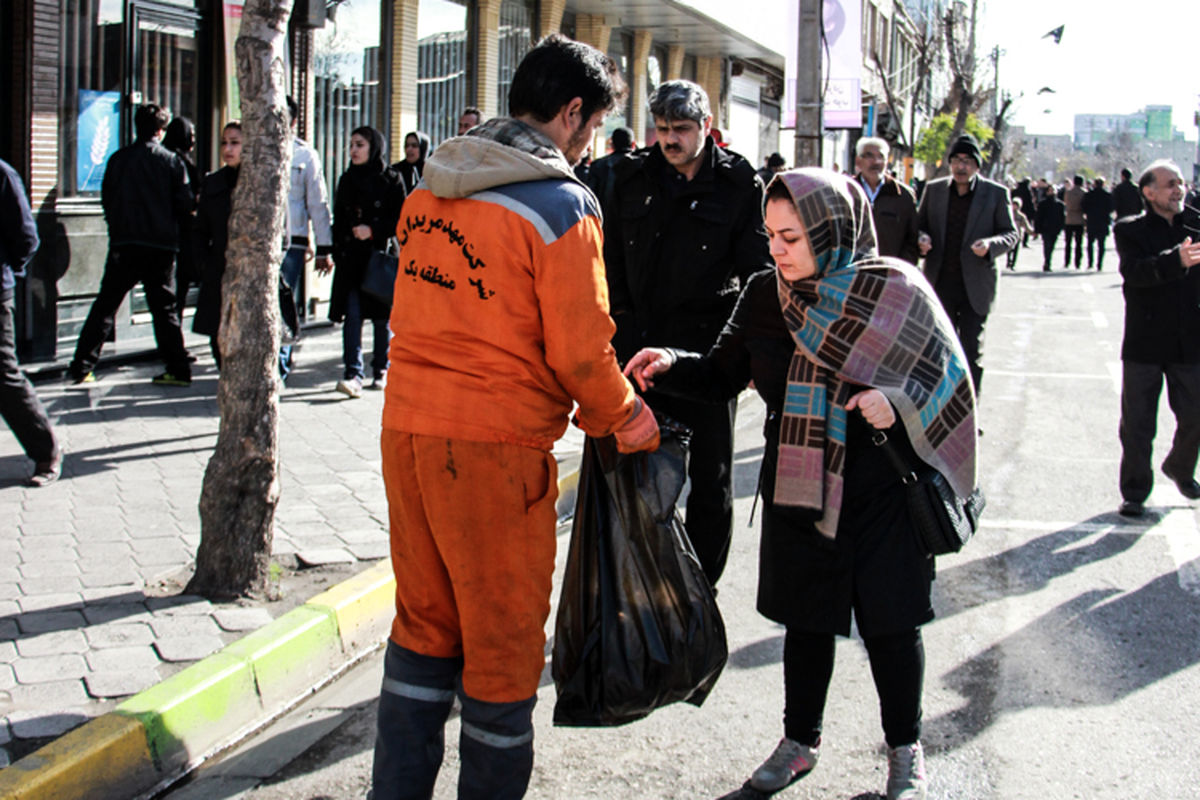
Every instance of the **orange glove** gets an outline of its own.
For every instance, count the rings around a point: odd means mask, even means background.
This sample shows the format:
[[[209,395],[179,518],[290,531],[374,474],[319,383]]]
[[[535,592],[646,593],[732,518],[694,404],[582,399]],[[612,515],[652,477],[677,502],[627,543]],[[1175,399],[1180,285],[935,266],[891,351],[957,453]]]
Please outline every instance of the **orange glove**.
[[[639,396],[635,400],[635,408],[630,416],[614,434],[618,451],[622,453],[632,453],[640,451],[652,451],[658,448],[661,439],[657,422],[650,408]]]

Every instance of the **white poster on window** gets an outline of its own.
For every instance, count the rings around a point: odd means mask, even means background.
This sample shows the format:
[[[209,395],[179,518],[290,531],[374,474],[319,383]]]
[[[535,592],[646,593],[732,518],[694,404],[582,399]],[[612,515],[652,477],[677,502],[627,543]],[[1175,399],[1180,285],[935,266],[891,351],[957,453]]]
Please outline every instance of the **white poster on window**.
[[[828,74],[823,82],[823,124],[826,129],[861,128],[862,120],[860,83],[862,66],[861,37],[861,0],[824,0],[823,11],[825,37],[828,47]]]

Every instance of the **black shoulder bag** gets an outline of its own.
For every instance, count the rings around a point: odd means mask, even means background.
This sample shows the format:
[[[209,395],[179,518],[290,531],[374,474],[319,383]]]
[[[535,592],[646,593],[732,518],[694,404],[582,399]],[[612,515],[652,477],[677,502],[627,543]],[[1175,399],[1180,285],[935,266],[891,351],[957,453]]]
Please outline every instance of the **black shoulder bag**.
[[[883,430],[875,430],[872,442],[883,451],[901,476],[904,483],[911,520],[923,550],[932,556],[958,552],[977,530],[980,517],[986,505],[986,499],[981,489],[976,487],[967,498],[959,498],[944,476],[937,470],[922,461],[915,469],[908,465]]]

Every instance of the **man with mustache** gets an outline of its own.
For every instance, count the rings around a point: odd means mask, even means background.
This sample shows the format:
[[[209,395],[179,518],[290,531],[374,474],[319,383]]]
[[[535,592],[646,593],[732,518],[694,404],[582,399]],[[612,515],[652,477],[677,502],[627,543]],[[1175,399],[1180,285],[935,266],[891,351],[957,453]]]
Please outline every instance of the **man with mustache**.
[[[1011,250],[1019,238],[1012,215],[1010,197],[1006,187],[978,175],[982,160],[981,149],[973,136],[966,134],[958,138],[949,152],[951,176],[928,182],[918,209],[919,248],[926,261],[924,270],[958,334],[969,363],[976,392],[980,391],[983,370],[981,364],[985,324],[997,292],[999,273],[996,259]]]
[[[875,224],[879,255],[896,257],[916,265],[919,258],[916,199],[912,190],[886,174],[889,146],[885,139],[865,136],[856,143],[856,178],[870,202],[872,217]]]
[[[772,265],[763,221],[762,184],[750,161],[714,143],[710,135],[712,119],[708,97],[699,85],[682,79],[660,83],[648,101],[658,140],[653,146],[631,154],[616,165],[611,205],[605,208],[605,257],[612,312],[617,328],[613,343],[622,363],[646,346],[671,347],[704,353],[713,345],[749,276]],[[687,502],[686,527],[705,573],[714,586],[723,570],[731,538],[733,425],[736,403],[710,405],[649,392],[649,405],[693,429],[689,470],[692,488]]]
[[[1126,308],[1124,335],[1121,354],[1123,373],[1119,432],[1122,448],[1118,482],[1123,499],[1118,512],[1127,517],[1142,517],[1145,512],[1144,503],[1153,487],[1152,448],[1158,414],[1158,403],[1164,378],[1177,427],[1172,446],[1160,468],[1187,499],[1200,499],[1200,484],[1193,478],[1200,449],[1200,295],[1200,275],[1195,268],[1200,261],[1200,241],[1193,241],[1195,221],[1185,220],[1183,178],[1177,164],[1162,159],[1149,164],[1137,182],[1145,202],[1145,212],[1119,221],[1114,229]]]

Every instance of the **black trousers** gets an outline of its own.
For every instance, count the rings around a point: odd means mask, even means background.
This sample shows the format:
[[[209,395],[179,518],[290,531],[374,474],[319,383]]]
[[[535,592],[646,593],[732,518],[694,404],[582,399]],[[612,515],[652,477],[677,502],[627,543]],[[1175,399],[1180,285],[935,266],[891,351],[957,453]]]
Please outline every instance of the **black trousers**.
[[[1088,231],[1087,238],[1087,256],[1088,268],[1091,269],[1095,265],[1098,271],[1102,270],[1106,241],[1109,232],[1107,229],[1097,232]],[[1095,261],[1093,258],[1093,245],[1098,243],[1098,251]]]
[[[1122,450],[1119,472],[1120,491],[1124,500],[1141,503],[1147,499],[1153,486],[1152,446],[1156,433],[1159,399],[1164,377],[1167,385],[1168,401],[1176,419],[1176,430],[1171,448],[1163,463],[1174,474],[1185,479],[1194,476],[1200,447],[1200,364],[1149,364],[1124,361],[1119,434]]]
[[[15,342],[14,306],[14,288],[0,289],[0,413],[28,456],[36,462],[46,462],[51,461],[57,449],[56,439],[44,407],[30,383],[18,366]]]
[[[977,395],[980,393],[983,370],[981,363],[983,352],[983,340],[986,323],[986,316],[978,314],[970,304],[960,271],[949,275],[944,272],[939,277],[935,290],[957,333],[966,355]]]
[[[921,730],[923,682],[925,658],[920,628],[900,633],[864,638],[880,704],[882,726],[888,746],[893,748],[919,741]],[[797,631],[789,627],[785,635],[784,654],[785,698],[784,726],[786,738],[814,747],[819,741],[823,725],[823,712],[834,666],[835,638],[833,634],[812,633]]]
[[[715,586],[725,567],[731,540],[733,513],[732,462],[733,454],[733,431],[737,400],[722,404],[699,403],[651,392],[646,395],[646,401],[657,416],[665,415],[693,429],[688,468],[690,488],[686,506],[685,523],[688,535],[709,581]]]
[[[190,378],[190,365],[184,345],[176,301],[174,271],[175,253],[164,249],[133,245],[120,245],[110,249],[99,291],[81,331],[70,369],[71,375],[77,379],[92,371],[99,360],[104,344],[112,334],[116,312],[127,295],[138,283],[142,284],[153,322],[153,331],[160,356],[165,363],[167,371],[179,378]]]
[[[1051,266],[1052,256],[1059,234],[1057,232],[1052,234],[1042,233],[1042,239],[1044,259],[1043,268],[1044,271],[1051,271]]]
[[[1075,268],[1079,268],[1082,262],[1083,254],[1083,225],[1065,225],[1064,230],[1065,236],[1064,267],[1070,267],[1072,248],[1072,240],[1074,240],[1075,246],[1075,255],[1074,262]]]

